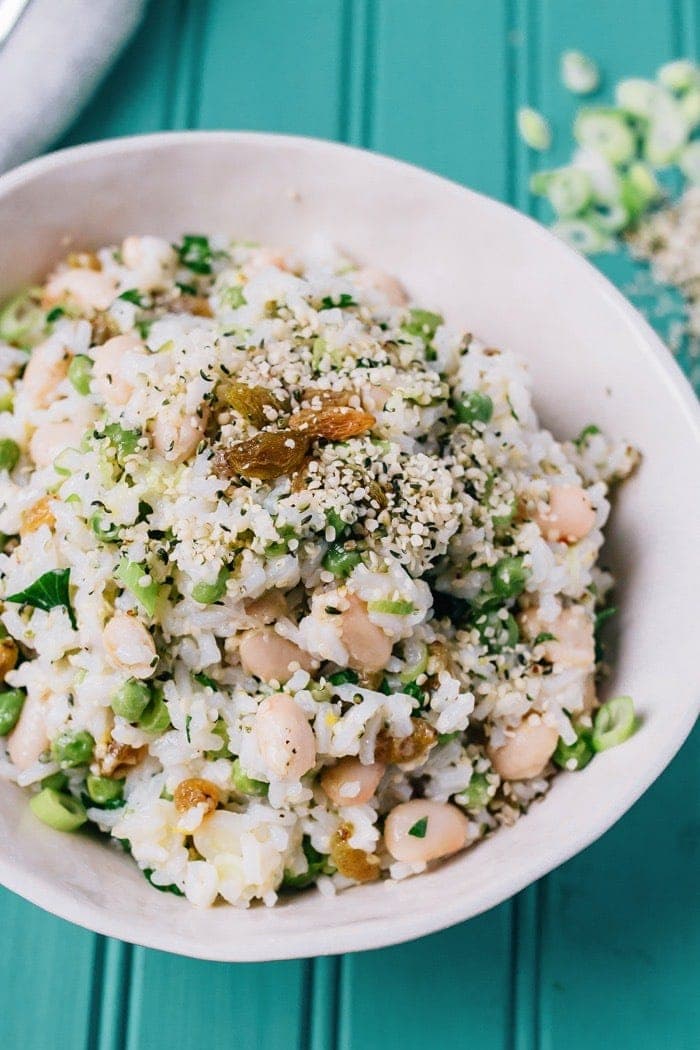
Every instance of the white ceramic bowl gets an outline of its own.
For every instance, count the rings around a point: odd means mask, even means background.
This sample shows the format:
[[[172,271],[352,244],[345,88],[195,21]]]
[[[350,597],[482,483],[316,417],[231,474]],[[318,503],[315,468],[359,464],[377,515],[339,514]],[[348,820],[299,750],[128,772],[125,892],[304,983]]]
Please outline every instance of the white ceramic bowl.
[[[165,950],[217,960],[267,960],[371,948],[405,940],[451,925],[497,904],[592,842],[626,811],[667,765],[694,724],[698,699],[697,627],[700,416],[692,391],[660,341],[621,295],[592,267],[533,222],[498,203],[402,163],[333,144],[271,135],[227,133],[181,133],[103,142],[46,156],[0,178],[0,295],[40,278],[71,244],[86,248],[119,241],[126,233],[156,233],[175,238],[184,231],[221,231],[266,242],[297,247],[319,232],[363,260],[397,274],[420,302],[464,323],[486,340],[514,349],[530,362],[541,419],[559,436],[571,436],[592,420],[643,450],[643,466],[622,491],[614,513],[606,556],[620,576],[620,639],[611,692],[631,693],[642,716],[642,727],[626,745],[602,754],[582,772],[558,776],[548,797],[513,827],[416,879],[358,887],[329,900],[312,891],[273,908],[196,910],[181,900],[154,892],[129,859],[85,837],[61,835],[39,824],[28,810],[25,794],[10,784],[0,783],[0,880],[13,890],[54,913],[99,932]]]

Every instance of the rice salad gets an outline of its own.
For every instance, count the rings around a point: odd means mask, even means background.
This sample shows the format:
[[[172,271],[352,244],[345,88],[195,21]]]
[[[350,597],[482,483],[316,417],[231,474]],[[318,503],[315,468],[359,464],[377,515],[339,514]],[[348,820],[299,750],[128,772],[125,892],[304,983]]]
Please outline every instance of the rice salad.
[[[243,907],[315,884],[326,895],[362,881],[405,878],[514,821],[546,790],[555,771],[582,769],[596,752],[624,740],[635,728],[631,699],[617,696],[601,706],[595,692],[601,657],[596,628],[610,613],[611,577],[597,565],[612,487],[632,471],[638,454],[591,427],[562,444],[537,424],[524,363],[411,304],[398,281],[319,244],[299,256],[217,236],[187,235],[176,246],[154,236],[130,236],[118,247],[69,254],[45,282],[8,302],[0,314],[0,676],[0,775],[28,789],[34,816],[64,833],[90,823],[132,857],[152,884],[207,907],[219,899]]]

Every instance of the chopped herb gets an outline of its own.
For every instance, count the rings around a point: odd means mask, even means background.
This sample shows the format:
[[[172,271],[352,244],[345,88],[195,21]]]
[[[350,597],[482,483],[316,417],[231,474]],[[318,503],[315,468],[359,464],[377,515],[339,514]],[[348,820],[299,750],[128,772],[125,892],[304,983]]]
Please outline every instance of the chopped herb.
[[[207,237],[200,235],[184,235],[181,245],[175,246],[181,263],[195,273],[204,275],[211,274],[213,253]]]
[[[215,691],[219,690],[219,684],[213,679],[203,672],[197,672],[192,675],[193,679],[202,686],[210,688]]]
[[[147,305],[147,301],[143,295],[136,289],[128,289],[119,295],[117,298],[133,304],[142,308]]]
[[[590,424],[583,428],[578,436],[573,443],[580,452],[585,445],[588,437],[601,433],[600,428],[594,424]]]
[[[69,588],[70,580],[70,569],[55,569],[45,573],[26,589],[5,598],[5,601],[27,605],[46,611],[56,607],[62,606],[66,608],[73,629],[77,629],[75,617],[71,604]]]
[[[349,293],[341,293],[336,302],[331,296],[324,296],[322,299],[320,309],[321,311],[336,308],[340,308],[342,309],[357,306],[357,303]]]
[[[238,285],[234,285],[225,289],[221,294],[221,298],[224,304],[230,308],[235,309],[247,304],[247,302],[242,287]]]
[[[595,614],[594,621],[595,657],[597,663],[603,659],[604,649],[601,635],[604,624],[618,612],[617,606],[610,605],[600,610]]]
[[[548,641],[556,640],[555,635],[549,632],[540,632],[535,638],[533,642],[533,648]]]
[[[161,885],[154,882],[152,877],[153,875],[153,869],[148,868],[142,869],[144,876],[151,885],[156,889],[162,892],[166,892],[171,893],[177,896],[183,897],[184,895],[183,891],[175,884]]]
[[[47,324],[53,324],[62,317],[66,315],[66,310],[60,306],[55,306],[47,313],[46,318]]]
[[[285,870],[282,886],[286,889],[299,890],[307,887],[314,883],[320,874],[332,874],[335,870],[327,856],[320,853],[312,846],[309,836],[304,836],[302,843],[302,848],[307,861],[307,871],[297,876]]]
[[[330,675],[327,680],[330,684],[336,686],[348,683],[353,684],[357,684],[359,680],[356,672],[350,669],[346,669]]]
[[[426,694],[415,681],[413,681],[403,686],[400,691],[404,694],[409,695],[419,701],[419,707],[422,707],[426,699]]]
[[[510,398],[507,394],[506,398],[511,414],[514,419],[519,422],[519,416],[514,408]]]
[[[191,715],[187,715],[185,719],[185,730],[187,742],[191,744],[190,732],[190,728],[192,719]]]
[[[424,817],[420,819],[409,829],[408,834],[414,837],[421,839],[425,838],[428,824],[428,817]]]
[[[191,295],[195,296],[198,294],[198,290],[192,285],[185,283],[175,282],[176,286],[180,291],[184,295]]]

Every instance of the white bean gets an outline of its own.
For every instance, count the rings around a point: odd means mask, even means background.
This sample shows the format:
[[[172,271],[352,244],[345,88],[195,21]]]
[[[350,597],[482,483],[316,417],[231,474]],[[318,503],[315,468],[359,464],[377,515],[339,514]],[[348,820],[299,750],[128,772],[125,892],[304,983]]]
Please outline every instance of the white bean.
[[[139,619],[120,611],[115,613],[103,630],[102,639],[108,659],[117,668],[125,670],[132,676],[141,679],[147,679],[153,675],[157,663],[155,643],[150,633]]]
[[[43,703],[33,695],[28,695],[24,703],[19,719],[9,737],[7,745],[10,758],[18,770],[22,771],[33,765],[49,745],[48,737],[44,717],[44,710]]]
[[[246,602],[244,607],[246,616],[253,626],[262,626],[270,624],[284,617],[288,612],[287,604],[283,594],[278,588],[266,592],[256,599]]]
[[[354,594],[349,593],[345,596],[349,606],[337,619],[342,642],[348,653],[348,663],[351,668],[364,673],[375,673],[385,668],[391,656],[393,642],[383,630],[369,619],[366,604]]]
[[[173,277],[177,264],[177,254],[169,243],[163,239],[147,235],[145,236],[128,236],[122,243],[121,254],[124,264],[130,269],[136,271],[137,285],[141,290],[154,291],[165,288]]]
[[[337,806],[352,806],[366,803],[372,798],[385,771],[385,766],[381,763],[363,765],[358,758],[349,756],[339,760],[336,764],[324,770],[320,780],[322,788],[333,804]]]
[[[524,780],[536,777],[542,773],[550,759],[556,747],[559,735],[558,729],[541,722],[534,725],[524,723],[518,727],[504,745],[498,748],[489,747],[487,751],[495,771],[506,780]]]
[[[84,268],[73,268],[61,271],[53,275],[45,286],[44,295],[46,302],[58,302],[66,298],[70,299],[80,308],[87,311],[94,310],[106,310],[117,295],[117,281],[115,277],[102,272]]]
[[[595,523],[596,516],[586,492],[578,485],[560,485],[552,488],[548,507],[534,516],[544,538],[550,542],[558,542],[574,543],[584,538],[591,530]]]
[[[36,467],[40,469],[48,466],[53,463],[60,452],[69,447],[79,447],[86,427],[85,423],[77,420],[69,420],[61,422],[50,422],[44,423],[35,430],[29,442],[29,453]]]
[[[181,464],[193,454],[204,435],[209,412],[204,408],[198,413],[183,414],[176,405],[166,406],[159,414],[152,425],[153,446],[168,461]]]
[[[539,609],[528,609],[520,616],[520,622],[526,636],[533,640],[540,633],[550,634],[555,637],[540,643],[543,657],[551,663],[563,668],[593,669],[595,665],[595,649],[593,617],[581,606],[572,606],[562,611],[553,621],[545,621],[540,618]]]
[[[134,386],[130,379],[124,357],[129,351],[143,349],[144,344],[136,335],[128,334],[114,337],[106,341],[101,347],[94,350],[95,358],[92,373],[93,389],[107,405],[120,406],[126,404],[134,390]]]
[[[23,375],[21,389],[35,408],[46,408],[54,399],[56,389],[66,377],[71,357],[72,356],[52,338],[37,345],[32,351]]]
[[[387,816],[384,831],[384,838],[387,849],[396,860],[409,863],[426,862],[455,853],[468,843],[468,819],[455,805],[430,800],[416,799],[398,805]]]
[[[239,652],[241,663],[245,672],[267,682],[277,682],[282,685],[293,675],[296,665],[309,672],[313,669],[312,656],[294,643],[278,634],[273,628],[269,626],[247,632],[240,643]]]
[[[279,779],[298,779],[315,765],[316,749],[314,733],[303,711],[288,694],[276,693],[266,698],[258,708],[255,720],[255,731],[259,753],[270,774]]]

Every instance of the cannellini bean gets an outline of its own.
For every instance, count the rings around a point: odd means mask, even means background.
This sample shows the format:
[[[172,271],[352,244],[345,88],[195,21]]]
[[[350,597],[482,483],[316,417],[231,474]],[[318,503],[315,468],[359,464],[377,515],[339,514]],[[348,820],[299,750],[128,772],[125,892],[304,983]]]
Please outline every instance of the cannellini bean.
[[[288,694],[276,693],[266,698],[259,706],[255,720],[255,731],[259,752],[267,770],[277,778],[298,779],[315,765],[316,750],[314,733],[303,711]]]
[[[246,602],[244,607],[246,615],[253,625],[258,626],[268,625],[285,616],[288,611],[287,603],[282,593],[278,588],[266,592],[256,599]]]
[[[369,674],[383,670],[391,657],[393,642],[383,630],[369,619],[366,604],[354,594],[349,593],[345,596],[349,607],[335,618],[338,622],[342,642],[348,653],[348,664],[352,669]]]
[[[124,356],[130,351],[144,349],[144,344],[136,335],[128,334],[113,337],[92,352],[96,354],[92,372],[93,389],[107,405],[120,406],[126,404],[134,390],[134,386],[130,379]]]
[[[383,775],[386,767],[380,763],[363,765],[357,757],[346,757],[324,771],[320,779],[321,787],[335,806],[348,806],[364,804],[372,798]]]
[[[595,662],[594,626],[592,618],[582,606],[571,606],[560,613],[553,622],[541,620],[538,609],[530,609],[521,614],[520,623],[526,636],[533,639],[541,632],[552,634],[553,638],[541,643],[542,653],[546,660],[563,668],[582,668],[593,669]]]
[[[352,281],[362,289],[375,291],[384,296],[391,305],[398,306],[404,305],[409,301],[406,291],[396,278],[378,269],[367,267],[358,270],[351,275]]]
[[[208,416],[208,411],[204,408],[198,413],[183,414],[175,404],[164,408],[154,421],[152,429],[153,446],[166,460],[175,463],[182,463],[193,454],[205,433]]]
[[[22,771],[28,768],[36,762],[49,745],[48,737],[45,723],[43,703],[34,696],[28,695],[24,703],[18,722],[8,738],[8,752],[11,760],[18,770]]]
[[[384,838],[387,849],[396,860],[410,863],[425,862],[455,853],[468,843],[468,819],[455,805],[430,800],[416,799],[398,805],[387,816],[384,831]],[[425,820],[424,833],[422,838],[409,832]]]
[[[67,448],[79,446],[85,430],[85,423],[77,420],[68,420],[61,422],[50,422],[44,423],[35,430],[29,442],[29,453],[36,467],[41,469],[52,464],[61,451]]]
[[[142,622],[137,618],[120,611],[115,613],[103,630],[102,639],[108,659],[117,668],[125,670],[134,677],[141,679],[149,678],[154,673],[156,664],[156,648],[153,638]]]
[[[124,264],[130,269],[137,271],[138,285],[141,290],[154,291],[165,288],[174,274],[177,264],[177,254],[170,244],[163,239],[151,236],[128,236],[122,243],[121,254]]]
[[[552,488],[548,507],[534,516],[544,538],[549,542],[562,541],[568,543],[574,543],[585,537],[594,526],[596,516],[586,492],[578,485],[561,485]]]
[[[63,270],[51,276],[45,287],[43,300],[46,304],[55,303],[67,298],[84,310],[106,310],[117,295],[117,279],[113,276],[90,269],[81,268]]]
[[[534,725],[522,723],[504,745],[498,748],[489,747],[487,751],[495,771],[505,780],[522,780],[534,778],[542,773],[556,748],[559,734],[557,729],[542,722]]]
[[[23,375],[21,389],[35,408],[46,408],[53,401],[56,389],[66,376],[72,356],[52,338],[37,345],[32,351]]]
[[[297,665],[308,672],[313,669],[312,656],[294,643],[278,634],[273,628],[269,626],[247,632],[240,643],[239,654],[242,666],[246,672],[266,682],[277,682],[283,685],[292,675]]]

